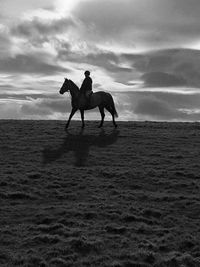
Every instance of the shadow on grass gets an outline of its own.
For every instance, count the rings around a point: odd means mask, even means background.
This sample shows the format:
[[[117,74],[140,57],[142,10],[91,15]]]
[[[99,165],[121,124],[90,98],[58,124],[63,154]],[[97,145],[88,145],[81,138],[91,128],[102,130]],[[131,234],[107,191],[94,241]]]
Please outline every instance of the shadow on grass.
[[[114,129],[111,133],[107,133],[102,129],[99,135],[85,135],[83,129],[80,133],[76,134],[72,134],[68,132],[67,131],[67,135],[64,139],[63,142],[58,148],[54,149],[50,147],[44,148],[42,152],[43,160],[43,164],[48,164],[62,157],[62,155],[67,153],[71,151],[74,152],[75,161],[74,165],[77,166],[85,166],[89,155],[90,149],[92,146],[102,148],[104,148],[115,143],[117,141],[119,133],[119,130]]]

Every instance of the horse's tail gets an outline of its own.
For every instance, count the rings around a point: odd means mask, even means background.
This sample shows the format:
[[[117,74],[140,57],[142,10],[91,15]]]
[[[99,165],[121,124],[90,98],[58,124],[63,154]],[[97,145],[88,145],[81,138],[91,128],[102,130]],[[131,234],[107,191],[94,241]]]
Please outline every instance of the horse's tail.
[[[112,96],[110,95],[111,96],[111,100],[110,107],[112,111],[113,112],[115,117],[118,117],[118,114],[115,107],[114,101]]]

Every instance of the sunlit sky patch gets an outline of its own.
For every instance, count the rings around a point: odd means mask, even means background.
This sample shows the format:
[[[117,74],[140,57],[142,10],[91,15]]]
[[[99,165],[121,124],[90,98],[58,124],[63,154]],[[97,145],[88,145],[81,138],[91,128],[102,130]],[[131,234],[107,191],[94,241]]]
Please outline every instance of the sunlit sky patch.
[[[1,0],[0,19],[0,118],[35,119],[65,119],[70,110],[70,99],[68,95],[60,96],[58,92],[63,82],[64,77],[70,78],[80,87],[84,77],[83,73],[87,69],[91,71],[94,91],[105,90],[113,94],[121,120],[158,120],[181,121],[200,121],[199,105],[200,97],[200,43],[199,32],[200,22],[199,18],[200,8],[200,0],[66,0],[28,0]],[[99,119],[95,110],[86,114],[87,119]]]

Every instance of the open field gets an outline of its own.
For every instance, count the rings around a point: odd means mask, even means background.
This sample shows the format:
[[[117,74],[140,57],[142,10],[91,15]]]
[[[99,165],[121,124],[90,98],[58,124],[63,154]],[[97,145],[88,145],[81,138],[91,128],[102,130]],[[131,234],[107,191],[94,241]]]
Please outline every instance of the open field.
[[[72,121],[69,132],[64,132],[64,121],[17,121],[1,120],[0,125],[0,204],[0,266],[78,266],[147,267],[151,266],[162,267],[191,266],[200,266],[200,123],[121,122],[116,130],[112,127],[111,122],[106,122],[103,130],[97,128],[98,122],[93,121],[87,122],[85,130],[81,131],[79,122]]]

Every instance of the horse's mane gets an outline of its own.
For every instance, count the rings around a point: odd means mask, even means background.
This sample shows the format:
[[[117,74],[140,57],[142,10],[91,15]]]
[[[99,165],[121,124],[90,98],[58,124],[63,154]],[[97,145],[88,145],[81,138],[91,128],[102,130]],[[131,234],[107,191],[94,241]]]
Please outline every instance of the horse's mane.
[[[69,82],[75,87],[77,87],[75,88],[79,90],[79,88],[73,81],[69,79]]]

